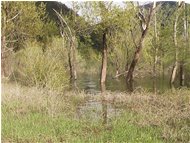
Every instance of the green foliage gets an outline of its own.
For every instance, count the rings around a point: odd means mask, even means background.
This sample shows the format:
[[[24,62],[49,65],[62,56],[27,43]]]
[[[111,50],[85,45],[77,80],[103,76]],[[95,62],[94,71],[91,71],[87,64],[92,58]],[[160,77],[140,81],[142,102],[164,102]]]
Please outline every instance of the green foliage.
[[[78,56],[80,56],[83,60],[82,65],[81,64],[81,62],[79,62],[80,70],[80,72],[82,68],[84,70],[82,70],[84,73],[87,68],[88,70],[88,72],[91,73],[98,73],[100,68],[101,62],[101,56],[98,50],[93,47],[96,45],[93,45],[98,43],[93,43],[93,41],[94,41],[90,35],[89,36],[85,36],[80,40],[78,40],[78,54],[79,52]],[[83,65],[83,67],[80,66],[82,66]]]
[[[113,32],[109,37],[108,35],[108,42],[109,54],[110,56],[108,57],[109,61],[108,67],[109,71],[116,71],[116,69],[121,73],[123,73],[125,70],[126,63],[130,61],[126,61],[130,59],[129,55],[129,51],[132,49],[129,49],[126,37],[123,35],[125,34],[120,31],[115,31],[117,32]]]
[[[44,87],[55,90],[63,90],[67,85],[68,81],[68,77],[65,66],[65,61],[64,52],[65,52],[63,48],[59,46],[52,45],[46,48],[46,51],[43,51],[41,46],[37,44],[32,42],[32,43],[28,42],[25,46],[26,48],[18,52],[16,56],[17,64],[15,68],[16,71],[18,75],[18,80],[22,83],[28,85]]]
[[[44,7],[38,7],[38,9],[35,5],[35,2],[11,2],[6,1],[2,2],[2,32],[5,37],[6,35],[6,38],[7,44],[9,48],[14,48],[15,51],[21,48],[22,45],[25,40],[30,39],[36,38],[36,36],[38,36],[42,34],[42,28],[43,26],[42,17],[44,17]]]
[[[78,63],[81,65],[77,66],[84,71],[84,68],[88,67],[89,68],[93,65],[98,65],[95,69],[100,66],[100,51],[102,47],[102,31],[109,27],[111,32],[108,35],[108,43],[109,59],[108,64],[109,68],[108,72],[114,72],[117,63],[120,67],[120,71],[124,71],[126,63],[130,63],[133,57],[135,46],[139,40],[140,32],[139,20],[137,16],[139,9],[134,2],[125,2],[122,8],[114,3],[110,2],[84,2],[80,3],[76,2],[70,2],[72,9],[67,8],[64,4],[53,2],[2,2],[2,35],[6,36],[7,47],[12,47],[15,51],[22,48],[25,41],[35,39],[39,42],[43,43],[43,50],[47,47],[49,43],[53,42],[53,37],[60,35],[59,23],[56,15],[52,9],[53,8],[60,12],[67,22],[71,29],[73,35],[77,37],[78,45]],[[177,12],[177,2],[172,2],[170,3],[164,3],[161,7],[156,10],[157,20],[158,41],[155,46],[154,29],[154,14],[151,20],[150,30],[147,37],[145,40],[140,62],[137,66],[151,69],[154,58],[155,51],[155,47],[158,47],[158,65],[164,64],[169,70],[173,64],[175,51],[173,39],[173,24],[176,14],[179,14],[179,17],[177,29],[177,38],[180,51],[179,54],[179,60],[183,60],[185,64],[185,68],[189,71],[189,64],[190,60],[188,55],[189,53],[189,36],[187,41],[185,41],[184,34],[184,22],[185,14],[187,19],[189,22],[189,4],[186,4],[186,9],[182,8]],[[65,35],[69,32],[64,28]],[[82,16],[75,14],[79,11]],[[145,12],[149,6],[145,6]],[[190,28],[188,27],[188,31],[190,34]],[[66,62],[65,66],[69,66]]]

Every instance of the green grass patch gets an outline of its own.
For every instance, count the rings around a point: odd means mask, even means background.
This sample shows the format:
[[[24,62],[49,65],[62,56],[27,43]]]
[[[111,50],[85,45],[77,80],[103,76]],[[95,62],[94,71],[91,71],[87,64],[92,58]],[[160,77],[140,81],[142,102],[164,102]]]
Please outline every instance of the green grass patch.
[[[3,109],[2,128],[2,136],[3,140],[13,142],[49,142],[47,141],[56,142],[114,142],[163,142],[159,139],[160,131],[151,127],[139,127],[131,123],[130,120],[133,116],[129,114],[123,116],[116,120],[111,122],[109,126],[104,125],[100,122],[93,123],[93,122],[69,118],[63,115],[59,116],[53,118],[46,114],[29,112],[30,113],[17,115],[10,112],[5,112]]]

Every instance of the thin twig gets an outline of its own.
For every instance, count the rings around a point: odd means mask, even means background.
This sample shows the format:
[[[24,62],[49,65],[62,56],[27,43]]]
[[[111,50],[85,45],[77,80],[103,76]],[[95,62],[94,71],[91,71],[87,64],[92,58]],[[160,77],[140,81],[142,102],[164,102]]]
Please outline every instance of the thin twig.
[[[9,19],[5,22],[8,22],[14,20],[20,13],[19,11],[15,16],[10,19]]]
[[[70,36],[73,37],[72,34],[71,30],[64,18],[54,9],[53,9],[59,18],[64,22],[68,29],[70,33]]]

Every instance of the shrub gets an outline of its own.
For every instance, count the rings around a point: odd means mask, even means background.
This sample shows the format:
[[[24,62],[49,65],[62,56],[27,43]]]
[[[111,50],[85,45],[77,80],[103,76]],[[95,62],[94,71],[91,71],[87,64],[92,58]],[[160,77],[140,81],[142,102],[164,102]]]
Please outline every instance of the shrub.
[[[23,49],[17,53],[16,58],[15,70],[16,72],[16,78],[22,83],[26,85],[32,86],[45,87],[49,89],[57,90],[61,90],[65,88],[67,85],[68,81],[68,77],[65,66],[65,60],[64,53],[65,52],[61,46],[48,46],[44,51],[43,49],[38,43],[34,42],[27,42],[27,43],[25,47],[27,48]]]

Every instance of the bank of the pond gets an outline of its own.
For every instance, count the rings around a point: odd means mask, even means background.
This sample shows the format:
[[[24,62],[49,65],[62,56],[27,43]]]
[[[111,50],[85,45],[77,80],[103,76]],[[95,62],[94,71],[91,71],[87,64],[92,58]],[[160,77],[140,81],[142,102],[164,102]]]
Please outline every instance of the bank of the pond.
[[[161,95],[154,95],[151,93],[143,91],[137,91],[133,93],[106,92],[103,96],[101,93],[94,96],[81,91],[74,91],[66,92],[61,94],[33,87],[26,87],[13,83],[2,83],[2,142],[84,142],[128,142],[132,143],[141,142],[147,142],[151,143],[160,142],[186,142],[190,141],[190,103],[190,90],[186,89],[167,92]],[[119,113],[117,116],[109,118],[109,122],[105,122],[105,118],[113,111],[110,109],[117,109]],[[83,110],[85,109],[89,109],[88,103],[94,101],[99,106],[90,110]],[[101,117],[93,121],[89,118],[87,118],[93,111],[96,115]],[[82,116],[78,119],[77,113],[81,108],[83,109]],[[101,106],[101,111],[97,109]]]

